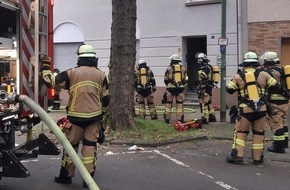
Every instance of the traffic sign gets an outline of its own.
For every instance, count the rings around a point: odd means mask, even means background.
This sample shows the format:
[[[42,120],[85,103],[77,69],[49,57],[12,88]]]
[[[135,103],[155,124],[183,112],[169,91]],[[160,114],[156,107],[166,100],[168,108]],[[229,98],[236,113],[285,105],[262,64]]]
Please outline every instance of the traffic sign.
[[[218,45],[222,45],[227,46],[228,44],[228,38],[219,38],[218,41]]]

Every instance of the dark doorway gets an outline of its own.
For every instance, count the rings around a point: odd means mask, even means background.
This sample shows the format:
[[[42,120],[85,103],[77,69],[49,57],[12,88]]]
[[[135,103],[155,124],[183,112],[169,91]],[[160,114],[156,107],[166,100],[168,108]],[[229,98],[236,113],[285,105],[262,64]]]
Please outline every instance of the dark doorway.
[[[188,80],[187,91],[191,92],[195,92],[198,84],[198,72],[199,66],[195,57],[196,53],[201,52],[207,54],[207,41],[206,36],[201,36],[197,37],[187,38],[187,53],[186,57],[187,61],[187,66]]]

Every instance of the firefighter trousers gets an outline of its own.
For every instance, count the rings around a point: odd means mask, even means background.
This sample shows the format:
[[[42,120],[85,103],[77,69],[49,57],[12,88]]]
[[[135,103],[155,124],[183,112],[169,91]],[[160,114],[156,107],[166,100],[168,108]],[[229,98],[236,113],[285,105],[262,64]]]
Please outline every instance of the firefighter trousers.
[[[282,147],[286,146],[286,141],[288,141],[288,133],[287,120],[288,104],[282,104],[280,105],[272,103],[269,103],[268,106],[268,118],[271,130],[272,130],[274,137],[273,135],[274,142],[276,145],[277,146],[282,148]]]
[[[213,107],[212,106],[212,102],[211,97],[208,93],[204,92],[203,93],[200,97],[199,99],[200,107],[201,112],[203,116],[206,120],[206,122],[209,122],[209,116],[212,115],[215,117],[215,111]]]
[[[237,155],[235,156],[243,158],[244,156],[244,150],[246,145],[247,137],[251,128],[253,133],[252,138],[252,148],[251,146],[253,160],[259,161],[263,158],[264,144],[265,133],[266,129],[268,126],[268,122],[266,116],[266,111],[262,111],[264,112],[257,112],[247,113],[242,115],[239,115],[236,121],[233,140],[232,149],[236,149],[237,151]]]
[[[149,111],[151,118],[152,119],[153,119],[157,118],[157,114],[156,109],[154,103],[154,97],[152,92],[151,94],[146,97],[145,97],[140,94],[136,95],[138,96],[139,110],[139,116],[144,119],[145,119],[146,115],[145,103],[145,99],[147,102]]]
[[[176,119],[183,122],[184,120],[183,104],[184,98],[184,93],[180,93],[176,95],[171,94],[169,91],[166,91],[166,101],[165,108],[164,119],[169,121],[171,119],[171,115],[172,109],[173,100],[175,97],[176,105]]]
[[[97,141],[99,137],[99,131],[101,128],[101,123],[99,122],[98,122],[90,124],[83,128],[73,124],[71,126],[66,132],[66,135],[69,141],[77,152],[78,152],[79,147],[81,140],[82,142],[82,146],[81,151],[82,157],[82,161],[89,173],[94,173],[96,165],[97,157]],[[63,152],[63,156],[61,162],[61,166],[67,170],[68,172],[68,177],[73,177],[75,172],[75,167],[71,159],[65,150]]]

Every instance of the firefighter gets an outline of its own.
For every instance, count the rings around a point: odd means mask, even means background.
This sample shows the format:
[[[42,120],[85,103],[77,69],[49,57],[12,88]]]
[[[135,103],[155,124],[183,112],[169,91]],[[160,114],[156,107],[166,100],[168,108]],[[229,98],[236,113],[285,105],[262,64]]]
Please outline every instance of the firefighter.
[[[260,66],[258,59],[258,55],[254,52],[249,51],[245,54],[243,63],[239,65],[244,68],[233,77],[228,83],[226,87],[226,91],[230,94],[232,94],[237,91],[238,93],[238,114],[236,118],[234,134],[231,154],[226,159],[227,162],[232,163],[243,163],[244,151],[246,145],[247,137],[252,128],[252,148],[251,146],[252,154],[253,164],[258,165],[263,163],[263,156],[265,132],[268,122],[266,117],[267,113],[266,104],[266,90],[277,90],[279,87],[277,81],[266,72],[256,68]]]
[[[61,87],[68,90],[69,94],[69,100],[67,108],[67,118],[71,125],[67,137],[69,141],[76,151],[77,153],[81,140],[82,142],[82,149],[81,151],[83,163],[87,169],[89,173],[93,176],[95,172],[96,162],[97,157],[96,156],[97,142],[102,143],[103,137],[102,117],[109,104],[110,97],[108,91],[108,82],[104,72],[97,68],[98,58],[96,58],[96,54],[92,46],[87,44],[81,44],[77,50],[78,61],[77,62],[77,67],[62,72],[55,76],[51,73],[49,64],[44,64],[41,70],[43,81],[50,88]],[[60,174],[55,178],[55,182],[65,184],[71,184],[75,171],[75,167],[66,151],[64,149],[61,164]],[[83,183],[83,187],[88,187],[84,181]]]
[[[202,120],[205,125],[209,122],[216,122],[215,111],[213,107],[212,106],[212,89],[215,85],[213,78],[213,67],[208,63],[210,62],[206,54],[202,53],[197,53],[195,57],[197,58],[198,63],[200,67],[198,71],[199,84],[197,88],[198,92],[198,96],[200,108],[200,110],[203,116],[202,115]]]
[[[184,96],[184,90],[188,80],[186,69],[180,64],[181,60],[179,55],[177,54],[173,54],[170,58],[170,64],[167,69],[165,73],[164,82],[166,86],[166,91],[163,98],[162,102],[165,103],[165,111],[164,115],[165,123],[170,124],[172,106],[173,100],[175,97],[176,105],[176,119],[181,122],[184,122],[183,106]]]
[[[141,59],[138,63],[138,67],[137,67],[135,72],[136,76],[135,88],[137,93],[137,98],[139,105],[139,116],[144,119],[145,119],[146,115],[145,110],[145,99],[147,102],[150,114],[152,120],[154,120],[158,119],[156,109],[154,103],[154,98],[153,94],[156,90],[156,83],[153,72],[152,71],[147,65],[146,61],[142,60]]]
[[[280,83],[281,87],[280,91],[270,91],[267,97],[268,115],[269,124],[274,136],[273,138],[274,140],[272,147],[268,147],[267,150],[271,152],[280,153],[285,153],[285,148],[288,147],[288,131],[287,120],[288,106],[289,96],[288,92],[285,78],[285,74],[282,67],[277,53],[272,51],[268,51],[262,56],[263,62],[263,68],[273,77]]]
[[[55,88],[54,90],[53,105],[52,110],[59,110],[60,108],[60,94],[61,88]],[[56,75],[60,73],[59,69],[55,68],[53,74],[53,75],[57,76]]]

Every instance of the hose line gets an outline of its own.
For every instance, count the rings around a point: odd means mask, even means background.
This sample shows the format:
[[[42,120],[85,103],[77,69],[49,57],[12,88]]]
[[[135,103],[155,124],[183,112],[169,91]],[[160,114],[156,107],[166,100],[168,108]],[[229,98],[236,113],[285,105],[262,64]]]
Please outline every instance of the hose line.
[[[30,98],[28,96],[24,95],[11,94],[11,95],[10,99],[15,102],[22,102],[31,108],[34,112],[38,114],[38,115],[45,123],[50,129],[56,137],[67,152],[76,167],[79,171],[90,190],[99,190],[99,188],[90,174],[83,164],[80,158],[64,134],[59,128],[51,117],[35,102]]]

